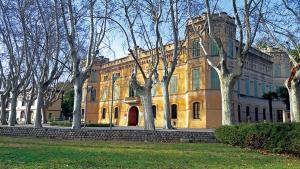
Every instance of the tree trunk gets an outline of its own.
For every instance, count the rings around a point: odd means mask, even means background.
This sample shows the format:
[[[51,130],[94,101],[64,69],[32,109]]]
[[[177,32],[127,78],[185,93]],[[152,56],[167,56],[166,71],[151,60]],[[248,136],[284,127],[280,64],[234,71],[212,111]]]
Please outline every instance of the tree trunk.
[[[274,99],[270,98],[268,99],[269,109],[270,117],[270,121],[273,122],[273,111],[272,100]]]
[[[172,124],[171,126],[170,110],[170,104],[169,95],[168,84],[166,80],[163,80],[161,83],[163,97],[164,119],[164,128],[167,129],[173,129]]]
[[[47,118],[46,109],[44,104],[41,109],[42,115],[42,122],[43,124],[47,124],[48,119]]]
[[[15,126],[16,122],[16,113],[17,101],[17,97],[18,97],[16,93],[17,92],[12,92],[11,103],[11,109],[9,113],[9,120],[8,125],[11,126]]]
[[[295,84],[292,84],[290,89],[289,90],[290,104],[291,120],[293,122],[300,122],[300,86]]]
[[[221,79],[221,88],[222,106],[222,125],[231,125],[234,123],[234,119],[233,102],[233,92],[232,94],[234,87],[234,81],[232,78],[228,77],[224,77],[222,78]]]
[[[31,107],[33,103],[33,100],[29,100],[26,105],[25,117],[26,119],[25,120],[25,124],[31,124]]]
[[[144,90],[142,94],[141,95],[142,102],[144,110],[144,122],[145,130],[155,130],[154,118],[153,116],[152,105],[152,101],[151,88],[144,88]]]
[[[36,128],[41,128],[42,126],[42,113],[41,115],[42,111],[41,113],[42,110],[41,110],[43,106],[44,102],[44,96],[43,89],[40,85],[37,89],[37,104],[36,102],[37,106],[35,115],[34,126]]]
[[[73,116],[72,129],[80,129],[81,127],[81,110],[82,94],[82,83],[79,82],[79,79],[76,79],[74,85],[74,99]]]
[[[6,116],[6,99],[8,98],[1,96],[1,120],[0,121],[2,125],[7,125]]]

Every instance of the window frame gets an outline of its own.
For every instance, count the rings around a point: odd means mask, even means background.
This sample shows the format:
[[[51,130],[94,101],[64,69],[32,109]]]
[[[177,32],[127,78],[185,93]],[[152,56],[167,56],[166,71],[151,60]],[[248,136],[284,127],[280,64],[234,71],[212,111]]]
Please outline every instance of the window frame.
[[[193,119],[202,119],[200,117],[201,115],[200,110],[200,106],[201,106],[200,102],[196,101],[198,102],[194,102],[192,103],[193,111]]]

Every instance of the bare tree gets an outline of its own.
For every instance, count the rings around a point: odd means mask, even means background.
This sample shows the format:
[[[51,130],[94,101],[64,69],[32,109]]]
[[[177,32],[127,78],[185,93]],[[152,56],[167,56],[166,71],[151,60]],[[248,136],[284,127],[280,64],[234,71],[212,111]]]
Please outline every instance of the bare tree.
[[[12,1],[0,1],[1,17],[1,27],[0,32],[5,51],[7,53],[9,60],[9,64],[11,88],[11,109],[9,113],[9,123],[8,121],[9,126],[14,126],[16,122],[16,116],[17,98],[19,95],[23,86],[26,82],[31,73],[31,66],[28,59],[28,52],[26,46],[28,46],[28,38],[22,29],[21,25],[20,14],[25,6],[27,6],[29,3],[17,1],[18,2]]]
[[[236,82],[242,74],[244,63],[247,57],[250,48],[254,41],[259,24],[264,3],[263,0],[256,1],[252,0],[243,0],[243,7],[239,8],[236,3],[236,0],[232,0],[232,5],[234,13],[235,22],[236,22],[239,34],[238,35],[239,39],[236,45],[237,45],[238,49],[235,56],[233,60],[229,60],[227,57],[227,52],[225,49],[225,39],[222,39],[220,35],[215,31],[217,30],[213,28],[217,26],[216,25],[214,11],[216,4],[212,6],[211,5],[209,0],[205,0],[206,14],[206,20],[205,25],[200,30],[195,27],[193,19],[191,15],[191,11],[190,7],[188,8],[190,21],[194,32],[198,35],[200,45],[206,56],[207,61],[210,66],[216,71],[219,77],[221,90],[222,102],[222,125],[230,125],[234,123],[233,98],[233,93]],[[218,53],[219,59],[216,64],[216,62],[211,60],[207,51],[204,44],[203,34],[206,30],[208,32],[208,36],[211,41],[211,43],[215,43],[218,48]],[[232,62],[234,66],[234,69],[230,69],[228,66],[228,62]],[[246,34],[246,38],[244,40],[244,34]],[[189,6],[189,1],[187,1],[188,5]],[[239,12],[240,9],[243,12]]]
[[[1,110],[0,123],[3,125],[7,125],[6,116],[6,107],[11,89],[10,83],[10,79],[7,79],[10,77],[9,74],[5,74],[3,69],[2,62],[1,60],[0,63],[0,86],[1,90],[0,92],[1,106]],[[3,59],[5,58],[0,58]]]
[[[279,48],[286,53],[291,63],[292,67],[290,75],[285,84],[289,92],[291,113],[291,120],[295,122],[300,122],[300,30],[300,13],[299,11],[300,5],[298,1],[290,0],[282,0],[277,2],[270,2],[268,12],[266,12],[261,20],[264,30],[268,35],[273,43]]]
[[[109,0],[100,1],[94,0],[89,0],[85,2],[76,3],[71,0],[64,1],[60,0],[60,3],[62,18],[64,32],[66,33],[66,42],[68,46],[69,53],[72,66],[72,80],[74,87],[74,96],[73,119],[72,128],[77,129],[81,128],[81,110],[82,92],[82,88],[83,84],[89,75],[95,58],[99,52],[101,46],[105,36],[107,24],[107,17],[110,13],[109,8]],[[95,22],[95,17],[99,18]],[[86,12],[88,14],[86,17]],[[85,38],[88,36],[90,38]]]

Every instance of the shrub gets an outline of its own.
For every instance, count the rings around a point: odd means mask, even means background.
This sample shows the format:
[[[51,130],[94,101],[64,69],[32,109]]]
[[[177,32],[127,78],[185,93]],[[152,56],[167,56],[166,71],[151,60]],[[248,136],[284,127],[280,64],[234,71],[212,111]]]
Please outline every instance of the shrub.
[[[254,124],[244,124],[228,126],[223,126],[217,129],[215,133],[217,140],[226,144],[235,145],[243,147],[247,147],[253,149],[263,149],[273,153],[287,153],[295,155],[300,157],[300,123],[258,123]]]
[[[87,122],[86,127],[110,127],[110,124],[98,123],[88,123]],[[84,124],[81,125],[84,126]],[[113,124],[112,126],[114,126]]]
[[[67,127],[71,127],[72,126],[72,122],[68,121],[53,121],[49,123],[51,127],[52,126],[56,126]]]

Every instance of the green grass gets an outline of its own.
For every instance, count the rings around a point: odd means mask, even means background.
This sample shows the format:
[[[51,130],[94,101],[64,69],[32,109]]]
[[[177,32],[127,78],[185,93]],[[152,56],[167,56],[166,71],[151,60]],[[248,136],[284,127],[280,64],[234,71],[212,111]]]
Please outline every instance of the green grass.
[[[61,168],[65,169],[70,168],[74,168],[78,169],[83,168],[181,168],[237,168],[300,168],[300,160],[295,158],[272,155],[263,155],[258,152],[229,146],[222,144],[200,144],[178,143],[174,144],[158,143],[128,142],[114,142],[88,141],[58,140],[42,138],[38,138],[0,137],[0,168]]]

